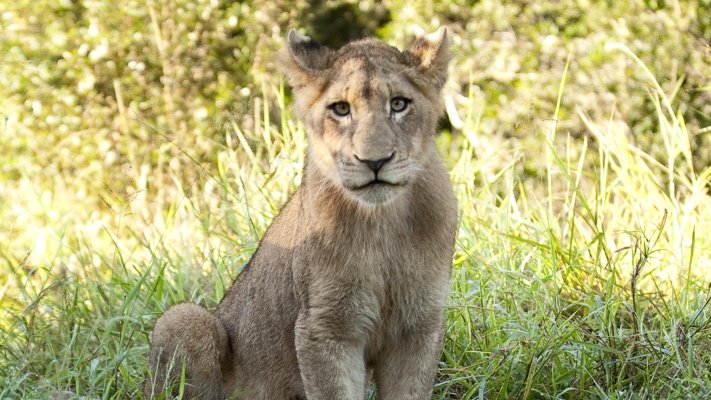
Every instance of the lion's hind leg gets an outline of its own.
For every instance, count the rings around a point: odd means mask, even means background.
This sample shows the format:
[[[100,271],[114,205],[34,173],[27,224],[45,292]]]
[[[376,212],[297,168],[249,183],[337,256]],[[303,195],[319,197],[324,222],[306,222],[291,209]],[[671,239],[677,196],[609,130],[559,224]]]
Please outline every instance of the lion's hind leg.
[[[147,379],[145,387],[145,394],[147,399],[167,391],[168,398],[175,396],[180,392],[182,378],[184,375],[183,398],[224,399],[226,395],[223,383],[223,370],[231,361],[231,355],[228,336],[224,326],[216,316],[200,306],[188,302],[171,307],[157,320],[152,338],[150,357],[150,367],[151,373]]]

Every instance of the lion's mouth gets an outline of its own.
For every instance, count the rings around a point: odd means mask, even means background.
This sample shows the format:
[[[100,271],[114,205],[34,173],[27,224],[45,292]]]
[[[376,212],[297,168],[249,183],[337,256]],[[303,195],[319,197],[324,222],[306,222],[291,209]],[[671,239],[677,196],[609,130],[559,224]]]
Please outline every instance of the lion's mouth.
[[[376,178],[365,184],[351,188],[351,190],[356,191],[367,190],[367,189],[383,187],[390,187],[394,188],[404,185],[401,183],[395,183],[378,179]]]

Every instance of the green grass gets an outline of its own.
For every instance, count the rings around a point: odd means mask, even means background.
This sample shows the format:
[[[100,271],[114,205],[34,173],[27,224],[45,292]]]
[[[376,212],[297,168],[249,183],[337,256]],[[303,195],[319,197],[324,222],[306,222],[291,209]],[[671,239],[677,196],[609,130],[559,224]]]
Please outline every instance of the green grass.
[[[451,172],[459,204],[460,219],[455,252],[446,340],[434,397],[438,399],[585,399],[706,398],[711,397],[711,198],[711,168],[695,170],[688,131],[673,92],[665,92],[640,60],[623,45],[610,45],[605,51],[621,53],[635,72],[629,79],[648,87],[647,98],[654,110],[644,117],[658,121],[649,133],[662,141],[661,153],[652,155],[635,145],[609,108],[609,122],[589,118],[586,108],[568,101],[567,79],[580,72],[572,65],[560,71],[559,83],[548,95],[557,98],[554,115],[532,115],[522,129],[542,146],[540,171],[526,179],[523,151],[497,148],[497,138],[481,134],[481,100],[470,94],[462,110],[463,126],[456,134],[444,133],[436,139]],[[170,139],[164,129],[147,126],[159,136],[158,143],[179,162],[159,179],[138,169],[124,192],[107,187],[97,205],[75,204],[76,195],[58,187],[51,191],[36,183],[43,177],[27,173],[12,181],[17,185],[2,207],[4,231],[17,234],[18,242],[0,243],[0,398],[137,398],[146,374],[149,337],[155,319],[170,305],[187,300],[213,308],[257,245],[268,224],[299,182],[305,142],[303,130],[290,113],[282,86],[265,86],[276,101],[276,113],[263,105],[254,107],[256,118],[251,128],[237,119],[227,126],[212,163],[198,161],[193,149]],[[568,118],[578,118],[587,126],[584,135],[575,137],[559,128]],[[185,183],[181,169],[187,165],[197,172]],[[574,112],[566,117],[558,114],[562,106]],[[131,124],[150,124],[132,116]]]

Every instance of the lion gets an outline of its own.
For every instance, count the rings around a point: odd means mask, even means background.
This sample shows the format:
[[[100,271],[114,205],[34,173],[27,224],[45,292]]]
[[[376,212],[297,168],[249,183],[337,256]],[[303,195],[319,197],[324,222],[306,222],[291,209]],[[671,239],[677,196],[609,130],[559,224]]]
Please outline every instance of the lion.
[[[213,313],[195,304],[178,304],[169,309],[156,321],[150,352],[150,373],[144,389],[147,397],[167,391],[168,396],[176,395],[181,381],[184,398],[222,399],[226,398],[255,399],[363,400],[372,381],[379,399],[426,399],[431,397],[444,334],[444,316],[450,276],[457,217],[456,203],[448,173],[435,147],[434,139],[443,109],[440,92],[446,80],[450,55],[445,27],[435,33],[418,39],[404,52],[374,39],[358,40],[333,51],[291,29],[282,63],[294,94],[295,109],[305,126],[308,144],[302,182],[267,230],[255,253]]]

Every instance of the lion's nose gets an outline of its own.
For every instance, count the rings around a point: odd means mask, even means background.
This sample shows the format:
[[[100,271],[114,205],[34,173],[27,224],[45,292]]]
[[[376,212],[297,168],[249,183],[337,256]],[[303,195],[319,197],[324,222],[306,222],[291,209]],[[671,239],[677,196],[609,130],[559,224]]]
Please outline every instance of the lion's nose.
[[[381,169],[383,165],[390,161],[394,158],[395,152],[393,152],[387,157],[375,160],[366,159],[362,159],[357,156],[354,157],[359,161],[366,164],[372,171],[376,173]]]

